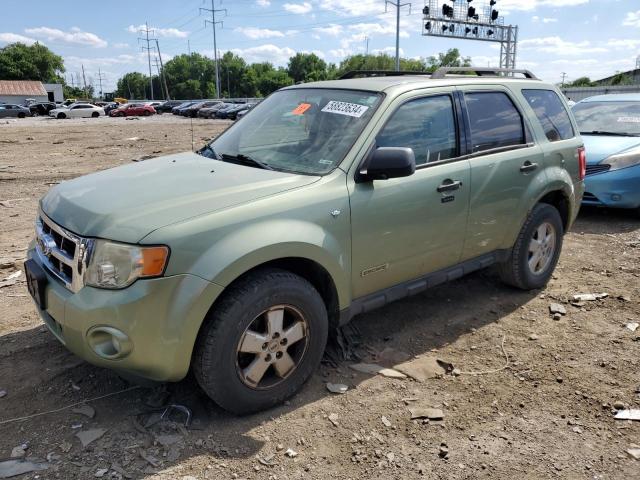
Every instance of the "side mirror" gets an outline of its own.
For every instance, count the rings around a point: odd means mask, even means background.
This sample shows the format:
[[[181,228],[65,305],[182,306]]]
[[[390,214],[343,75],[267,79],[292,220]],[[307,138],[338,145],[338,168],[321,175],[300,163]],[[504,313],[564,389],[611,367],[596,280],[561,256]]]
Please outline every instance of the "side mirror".
[[[358,176],[358,181],[362,182],[378,180],[387,180],[393,178],[407,177],[413,175],[416,169],[415,155],[413,149],[400,147],[382,147],[374,149]]]

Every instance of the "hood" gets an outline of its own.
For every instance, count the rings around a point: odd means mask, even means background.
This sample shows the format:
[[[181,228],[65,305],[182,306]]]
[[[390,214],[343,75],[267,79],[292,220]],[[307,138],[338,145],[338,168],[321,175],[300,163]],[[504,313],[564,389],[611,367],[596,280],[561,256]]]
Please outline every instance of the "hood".
[[[625,137],[598,135],[582,135],[586,151],[588,165],[598,164],[610,156],[620,153],[640,145],[640,137]]]
[[[46,215],[63,227],[81,236],[96,237],[135,244],[156,229],[190,218],[242,204],[314,183],[319,177],[292,174],[266,170],[212,160],[193,153],[184,153],[149,160],[99,172],[61,183],[49,191],[41,201],[41,207]]]

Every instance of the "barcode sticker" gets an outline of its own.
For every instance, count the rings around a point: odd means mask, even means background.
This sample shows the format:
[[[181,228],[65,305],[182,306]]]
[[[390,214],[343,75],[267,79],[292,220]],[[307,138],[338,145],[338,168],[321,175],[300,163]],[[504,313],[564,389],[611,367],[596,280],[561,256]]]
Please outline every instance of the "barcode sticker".
[[[350,103],[337,101],[330,101],[322,110],[322,112],[331,113],[348,116],[356,118],[360,118],[370,107],[357,104]]]
[[[617,123],[640,123],[640,117],[626,116],[621,116],[623,117],[618,117]]]

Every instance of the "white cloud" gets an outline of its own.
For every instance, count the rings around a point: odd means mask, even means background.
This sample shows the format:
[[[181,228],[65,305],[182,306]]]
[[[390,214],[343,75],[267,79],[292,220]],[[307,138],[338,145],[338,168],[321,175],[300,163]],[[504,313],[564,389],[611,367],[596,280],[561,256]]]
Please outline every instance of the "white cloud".
[[[582,5],[589,3],[589,0],[500,0],[497,5],[497,9],[500,11],[509,11],[513,10],[526,11],[533,11],[540,7],[549,7],[558,8]]]
[[[234,31],[242,34],[251,39],[279,38],[286,36],[283,32],[276,30],[265,29],[253,27],[237,27]]]
[[[8,33],[0,33],[0,43],[14,43],[18,42],[23,43],[27,45],[33,45],[37,40],[32,38],[17,34],[6,32]]]
[[[46,27],[40,27],[36,28],[26,28],[24,32],[38,38],[44,38],[52,42],[61,42],[71,44],[94,47],[97,48],[103,48],[108,46],[108,42],[104,40],[92,33],[83,31],[76,27],[71,28],[71,30],[67,32],[57,29]]]
[[[546,24],[551,23],[557,23],[558,21],[558,19],[556,18],[544,18],[543,17],[542,22]]]
[[[383,54],[390,55],[394,57],[395,57],[395,53],[396,51],[395,46],[390,46],[380,49],[375,49],[371,51],[372,54],[377,55]],[[403,49],[401,48],[400,47],[399,52],[401,57],[404,57],[405,54]]]
[[[284,3],[283,8],[288,12],[296,14],[304,14],[308,13],[313,9],[312,5],[308,2],[304,2],[300,4],[294,3]]]
[[[191,33],[188,31],[182,31],[178,29],[174,28],[163,28],[149,27],[149,30],[153,30],[152,31],[151,35],[156,35],[160,37],[171,38],[186,38]],[[147,28],[146,25],[140,25],[136,26],[132,25],[129,25],[126,30],[131,33],[141,34],[141,32]]]
[[[115,48],[122,49],[130,48],[130,45],[127,43],[116,43],[112,46]]]
[[[609,50],[603,47],[593,45],[590,41],[572,42],[566,41],[561,38],[556,36],[545,37],[520,40],[519,47],[523,49],[532,49],[538,52],[545,53],[549,53],[559,55],[565,55],[576,56],[585,55],[593,53],[603,53]]]
[[[256,3],[258,6],[263,7],[267,7],[271,5],[271,2],[268,0],[257,0]]]
[[[341,34],[344,30],[343,25],[332,24],[331,25],[324,27],[318,27],[314,28],[314,32],[318,32],[316,33],[321,34],[332,36],[337,36]]]
[[[639,10],[635,12],[628,12],[624,21],[623,20],[623,25],[625,26],[640,27],[640,10]]]
[[[271,44],[266,44],[260,46],[243,49],[232,49],[231,51],[235,54],[242,56],[248,63],[263,62],[267,61],[279,65],[285,65],[288,61],[290,57],[294,56],[297,52],[293,49],[289,47],[281,47]]]
[[[350,0],[321,0],[318,2],[320,8],[324,10],[328,10],[342,16],[357,16],[370,15],[384,12],[384,3],[378,0],[362,0],[358,1]]]

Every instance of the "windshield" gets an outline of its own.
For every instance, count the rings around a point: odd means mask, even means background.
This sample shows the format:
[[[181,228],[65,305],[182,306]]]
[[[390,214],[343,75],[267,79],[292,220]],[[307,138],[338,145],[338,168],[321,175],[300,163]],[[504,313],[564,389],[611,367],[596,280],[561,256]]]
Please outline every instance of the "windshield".
[[[625,102],[589,102],[579,103],[574,106],[573,112],[580,128],[580,132],[584,134],[592,132],[605,132],[613,134],[634,136],[640,134],[640,102],[627,101]]]
[[[210,145],[218,157],[249,157],[275,170],[318,175],[326,174],[339,165],[373,114],[381,99],[381,94],[349,90],[317,89],[293,89],[276,92],[251,110],[240,123],[228,130]]]

